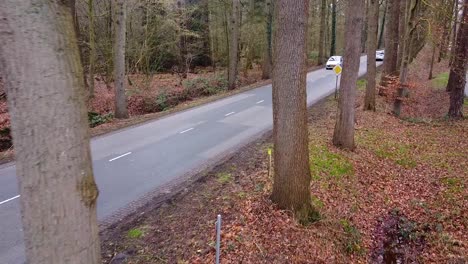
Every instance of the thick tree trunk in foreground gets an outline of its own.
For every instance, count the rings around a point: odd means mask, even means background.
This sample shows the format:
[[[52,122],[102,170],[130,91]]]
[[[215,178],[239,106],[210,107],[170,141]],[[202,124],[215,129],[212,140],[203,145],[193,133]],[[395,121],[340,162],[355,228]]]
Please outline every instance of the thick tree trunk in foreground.
[[[320,22],[319,41],[319,49],[317,65],[321,65],[324,63],[325,59],[324,53],[325,53],[324,47],[325,41],[325,34],[326,26],[325,22],[326,14],[327,0],[321,0],[320,17]]]
[[[21,199],[22,222],[24,233],[27,264],[100,263],[100,247],[96,214],[96,201],[98,193],[92,172],[86,107],[84,103],[85,97],[84,79],[69,1],[57,1],[33,0],[29,1],[3,0],[0,4],[0,68],[5,78],[16,156],[17,174]]]
[[[399,37],[399,32],[398,34],[399,26],[400,0],[388,0],[388,18],[386,22],[385,31],[385,59],[383,63],[383,69],[381,81],[381,86],[386,86],[389,78],[396,77],[397,71],[398,71],[397,66],[398,47]]]
[[[273,19],[274,3],[270,0],[266,0],[265,6],[266,22],[266,46],[262,70],[262,79],[270,79],[271,77],[272,67],[272,49]]]
[[[333,138],[333,143],[335,146],[350,150],[355,149],[354,138],[355,106],[356,90],[356,84],[358,76],[360,57],[360,46],[363,18],[363,0],[349,0],[348,3],[345,14],[345,40],[346,44],[345,49],[343,66],[343,70],[339,95],[338,111]]]
[[[125,58],[126,36],[126,0],[113,0],[115,37],[114,44],[114,60],[115,82],[115,118],[128,118],[127,102],[126,98],[125,89]]]
[[[379,8],[379,4],[378,0],[368,0],[368,30],[367,43],[368,41],[367,50],[367,82],[365,98],[364,103],[364,110],[368,110],[375,111],[375,101],[376,79],[376,58],[377,42],[378,24]]]
[[[468,0],[463,0],[463,11],[460,25],[457,34],[455,51],[448,82],[447,89],[450,93],[450,106],[448,114],[449,118],[454,119],[459,119],[463,118],[464,91],[466,83],[466,77],[468,61]]]
[[[311,205],[310,184],[311,177],[309,167],[307,117],[306,94],[306,52],[307,48],[306,41],[308,14],[308,0],[277,0],[276,5],[275,21],[276,25],[273,77],[273,109],[274,167],[274,181],[272,199],[281,209],[292,210],[299,221],[305,223],[309,222],[313,209]]]
[[[238,67],[239,55],[239,48],[240,26],[240,0],[232,0],[232,7],[231,14],[229,22],[229,39],[230,43],[229,48],[229,57],[228,80],[228,89],[235,89],[237,84]]]

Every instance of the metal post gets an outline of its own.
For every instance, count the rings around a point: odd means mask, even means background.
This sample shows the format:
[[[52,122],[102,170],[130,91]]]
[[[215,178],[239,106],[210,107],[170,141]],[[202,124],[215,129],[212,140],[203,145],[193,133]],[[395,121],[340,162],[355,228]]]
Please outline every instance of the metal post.
[[[221,232],[221,215],[219,215],[217,216],[216,227],[216,264],[219,264],[220,262],[220,252],[221,236],[220,238]]]
[[[334,94],[335,99],[337,99],[338,91],[338,81],[339,75],[336,75],[336,83],[335,92],[335,96]]]

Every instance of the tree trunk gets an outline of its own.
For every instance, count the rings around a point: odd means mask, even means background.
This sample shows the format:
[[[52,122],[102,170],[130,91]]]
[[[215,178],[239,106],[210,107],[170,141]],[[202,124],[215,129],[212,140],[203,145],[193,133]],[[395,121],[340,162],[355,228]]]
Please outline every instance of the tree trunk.
[[[366,53],[367,38],[368,28],[368,13],[369,11],[367,7],[367,2],[370,0],[364,0],[365,15],[364,15],[362,28],[361,39],[361,53]]]
[[[114,50],[115,91],[115,118],[128,118],[128,114],[126,97],[125,90],[125,57],[126,35],[126,0],[113,0],[114,6],[113,5],[114,17],[114,27],[115,31]]]
[[[346,20],[345,23],[345,40],[346,44],[345,48],[341,86],[339,94],[338,111],[333,138],[333,143],[335,146],[350,150],[355,149],[354,138],[355,106],[356,86],[358,75],[360,59],[360,46],[363,18],[363,0],[349,0],[345,13]]]
[[[332,16],[331,35],[330,52],[330,56],[332,56],[336,55],[336,25],[337,7],[336,9],[337,4],[337,0],[333,0],[332,3]]]
[[[321,0],[320,18],[320,22],[319,41],[319,51],[318,56],[317,65],[321,65],[324,63],[325,59],[324,52],[325,54],[324,47],[325,41],[325,37],[326,23],[325,25],[326,14],[327,0]]]
[[[270,79],[271,77],[272,65],[272,41],[273,21],[273,17],[274,3],[270,0],[266,0],[265,6],[266,20],[266,46],[263,65],[262,70],[262,79]]]
[[[228,80],[228,88],[231,90],[236,88],[237,84],[238,67],[239,55],[239,49],[240,27],[240,0],[232,0],[232,7],[230,20],[229,27],[229,32],[230,36],[229,41],[230,41],[229,50],[229,59]]]
[[[449,65],[451,66],[454,60],[455,54],[455,49],[454,47],[456,43],[457,35],[458,11],[458,0],[454,0],[453,20],[452,30],[451,43],[450,56],[450,60]]]
[[[382,48],[383,43],[383,39],[385,28],[386,19],[387,9],[387,1],[385,1],[384,12],[382,18],[381,24],[380,25],[380,29],[378,41],[378,49]]]
[[[436,44],[434,43],[433,43],[431,60],[429,74],[428,78],[429,80],[433,79],[433,69],[435,61],[436,48]]]
[[[386,86],[388,82],[391,78],[396,76],[398,70],[397,67],[397,59],[398,51],[399,33],[398,35],[399,25],[400,0],[388,0],[388,18],[386,22],[385,31],[385,59],[383,63],[383,69],[381,81],[381,86]]]
[[[460,25],[458,30],[455,50],[455,54],[451,68],[447,88],[450,93],[450,106],[448,114],[449,118],[456,120],[457,119],[463,119],[464,90],[467,82],[466,78],[468,61],[468,0],[463,0],[463,11]]]
[[[407,29],[407,21],[405,21],[405,17],[406,7],[407,1],[413,1],[411,0],[400,0],[399,23],[398,32],[399,36],[398,37],[398,47],[397,56],[396,69],[397,69],[396,73],[398,74],[400,69],[401,69],[403,53],[404,48],[403,48],[405,41],[405,32]]]
[[[308,0],[276,0],[275,25],[276,25],[275,40],[273,79],[273,127],[274,149],[274,184],[271,198],[281,209],[292,210],[300,222],[305,223],[310,222],[313,209],[311,204],[310,185],[310,178],[308,147],[307,110],[306,99],[306,75],[307,59],[306,55],[307,47],[306,42],[308,14]]]
[[[364,104],[364,110],[375,111],[375,101],[376,79],[376,62],[377,39],[378,27],[379,5],[378,0],[368,0],[368,35],[367,39],[368,43],[367,48],[367,84],[365,97]]]
[[[69,1],[56,1],[34,0],[27,1],[3,0],[0,4],[0,65],[5,81],[5,86],[8,92],[8,106],[11,117],[13,138],[16,155],[16,171],[19,183],[20,202],[27,263],[36,264],[89,263],[94,264],[101,263],[96,208],[96,201],[98,194],[92,171],[85,97],[84,76]]]
[[[407,97],[408,93],[408,85],[407,78],[409,73],[409,67],[412,51],[413,37],[416,31],[416,19],[419,14],[418,11],[422,4],[421,0],[406,0],[405,3],[404,19],[405,27],[403,40],[402,55],[402,59],[399,78],[399,86],[397,90],[397,96],[394,103],[393,112],[396,116],[400,116],[404,97]]]
[[[89,74],[88,72],[89,78],[89,97],[92,98],[94,97],[94,93],[95,87],[94,83],[95,65],[96,50],[95,35],[94,11],[94,1],[92,0],[88,0],[88,5],[89,27]]]

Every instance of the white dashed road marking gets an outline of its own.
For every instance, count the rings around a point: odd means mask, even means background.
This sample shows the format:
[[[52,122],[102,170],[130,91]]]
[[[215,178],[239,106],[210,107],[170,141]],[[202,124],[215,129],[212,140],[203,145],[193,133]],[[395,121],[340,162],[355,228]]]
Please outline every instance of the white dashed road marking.
[[[188,129],[187,129],[183,131],[180,132],[180,134],[183,134],[190,131],[194,129],[195,128],[190,128]]]
[[[18,198],[21,196],[19,195],[16,196],[11,198],[10,198],[6,200],[0,202],[0,205],[8,202]]]
[[[235,112],[231,112],[224,115],[226,116],[226,117],[231,115],[234,114],[235,114]]]
[[[132,152],[128,152],[119,156],[109,160],[109,162],[111,162],[123,157],[128,155],[132,154]]]
[[[264,102],[264,100],[259,100],[261,101],[256,102],[256,104],[259,104]]]

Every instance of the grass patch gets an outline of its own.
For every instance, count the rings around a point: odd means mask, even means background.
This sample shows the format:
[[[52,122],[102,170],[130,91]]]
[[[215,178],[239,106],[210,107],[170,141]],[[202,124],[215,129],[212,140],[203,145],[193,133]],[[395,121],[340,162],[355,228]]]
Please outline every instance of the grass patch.
[[[226,172],[221,172],[223,173],[218,173],[217,175],[218,181],[219,183],[224,184],[230,182],[232,180],[232,176],[231,174]]]
[[[143,236],[143,231],[137,228],[133,228],[135,229],[130,229],[127,234],[128,237],[132,239],[137,239]]]
[[[445,89],[447,85],[449,77],[449,73],[448,72],[444,72],[437,75],[432,81],[432,85],[437,89]]]
[[[361,234],[359,231],[352,223],[345,219],[340,220],[340,221],[345,237],[343,242],[345,250],[348,254],[359,254],[363,253],[363,249],[361,245]]]
[[[325,146],[312,146],[310,150],[310,164],[311,172],[313,179],[317,180],[322,177],[329,178],[340,178],[346,175],[353,175],[353,168],[352,164],[348,161],[346,157],[337,153],[332,152]]]
[[[441,179],[441,181],[447,188],[447,192],[452,194],[461,193],[464,189],[464,185],[462,181],[458,178],[451,177],[448,177]]]
[[[358,135],[357,139],[357,143],[373,151],[379,158],[388,159],[392,160],[397,164],[406,168],[412,168],[416,167],[417,163],[412,157],[411,146],[407,144],[398,142],[389,138],[383,134],[377,131],[369,130]]]
[[[356,84],[358,90],[361,91],[365,91],[367,84],[367,80],[365,79],[359,79]]]

